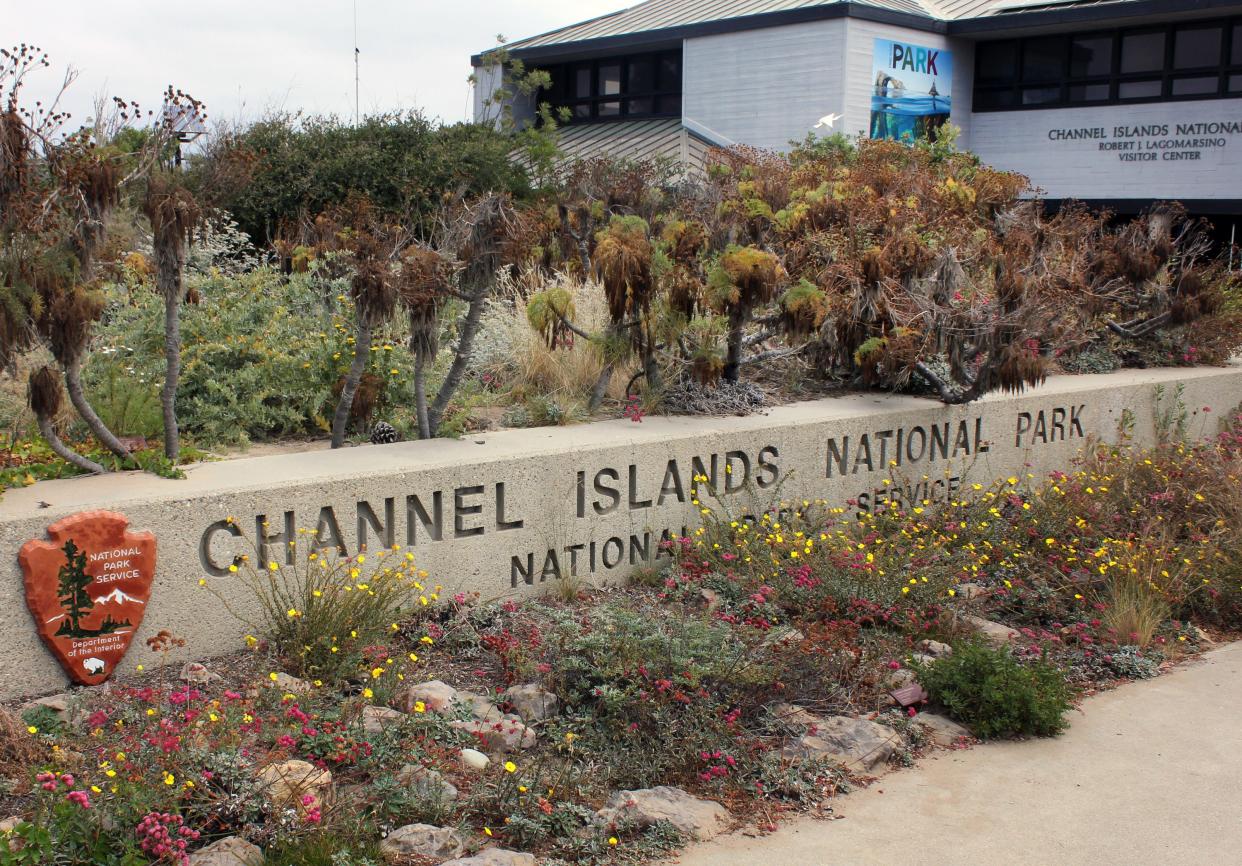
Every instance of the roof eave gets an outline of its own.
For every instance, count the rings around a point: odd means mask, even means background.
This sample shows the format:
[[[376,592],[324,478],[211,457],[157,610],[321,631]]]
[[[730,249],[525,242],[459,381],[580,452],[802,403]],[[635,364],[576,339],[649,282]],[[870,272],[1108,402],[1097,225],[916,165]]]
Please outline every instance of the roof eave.
[[[1017,10],[990,15],[948,21],[948,33],[953,36],[974,37],[992,37],[1003,33],[1104,23],[1118,23],[1135,19],[1157,19],[1176,15],[1180,18],[1205,17],[1231,11],[1242,11],[1242,3],[1237,0],[1130,0],[1130,2],[1103,3],[1098,5],[1056,8],[1037,11]]]
[[[638,48],[659,48],[677,44],[686,39],[846,17],[905,27],[926,32],[947,33],[948,22],[931,17],[881,8],[848,1],[844,2],[697,23],[597,38],[534,46],[523,48],[519,43],[509,49],[511,57],[525,61],[567,60]],[[472,66],[482,66],[483,53],[471,57]]]

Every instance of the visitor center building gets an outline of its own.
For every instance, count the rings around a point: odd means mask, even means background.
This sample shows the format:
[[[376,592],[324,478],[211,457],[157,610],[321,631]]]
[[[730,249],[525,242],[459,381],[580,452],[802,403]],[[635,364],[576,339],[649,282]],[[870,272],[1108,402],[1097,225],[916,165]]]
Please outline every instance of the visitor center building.
[[[1242,242],[1242,0],[648,0],[628,9],[508,44],[510,56],[551,73],[552,87],[537,97],[569,112],[561,148],[571,156],[603,151],[636,157],[668,156],[700,165],[709,147],[739,144],[781,150],[812,132],[895,138],[914,138],[949,121],[961,130],[959,144],[992,165],[1024,173],[1048,200],[1075,199],[1133,214],[1155,200],[1181,200],[1191,213],[1211,216],[1224,240],[1234,231]],[[489,100],[502,74],[485,54],[476,56],[475,112],[479,120],[489,118]],[[518,119],[534,117],[533,105],[520,102],[513,107]]]

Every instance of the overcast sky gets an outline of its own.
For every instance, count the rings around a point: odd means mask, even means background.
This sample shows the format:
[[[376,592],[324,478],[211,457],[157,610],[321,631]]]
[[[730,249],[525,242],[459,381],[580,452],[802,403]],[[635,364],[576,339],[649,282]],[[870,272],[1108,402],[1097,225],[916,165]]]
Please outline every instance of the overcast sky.
[[[46,98],[57,90],[68,65],[80,73],[64,103],[78,124],[89,116],[96,94],[118,95],[157,109],[162,91],[171,83],[205,102],[211,119],[252,119],[270,109],[352,116],[354,107],[353,0],[44,0],[40,2],[0,1],[5,46],[20,42],[38,45],[49,54],[53,67],[30,78],[25,99]],[[634,0],[356,0],[361,75],[360,100],[363,114],[416,107],[446,121],[466,120],[470,113],[469,56],[493,46],[499,33],[513,41],[634,4]]]

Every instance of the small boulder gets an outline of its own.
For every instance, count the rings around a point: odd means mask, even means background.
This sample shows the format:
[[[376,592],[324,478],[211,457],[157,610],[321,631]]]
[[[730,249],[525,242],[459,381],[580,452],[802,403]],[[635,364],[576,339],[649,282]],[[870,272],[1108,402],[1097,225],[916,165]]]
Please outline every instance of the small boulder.
[[[942,658],[951,656],[953,652],[953,648],[948,644],[932,640],[923,640],[917,645],[920,651],[934,659]]]
[[[898,668],[894,670],[891,670],[885,679],[885,684],[889,690],[897,690],[910,684],[915,681],[915,676],[914,672],[907,668]]]
[[[547,719],[556,714],[559,701],[556,695],[536,684],[515,685],[506,690],[503,696],[521,718],[526,721],[538,721]]]
[[[527,853],[495,848],[487,848],[472,856],[444,862],[441,866],[536,866],[537,861],[534,855]]]
[[[706,587],[702,587],[699,591],[698,595],[695,601],[706,613],[713,613],[720,607],[721,602],[719,595],[716,591]]]
[[[1216,642],[1212,640],[1208,634],[1201,628],[1197,626],[1192,626],[1191,630],[1197,643],[1206,646],[1214,646]]]
[[[212,682],[222,680],[221,676],[212,672],[203,664],[196,662],[187,662],[182,667],[179,674],[179,680],[194,685],[206,685]]]
[[[80,704],[73,694],[67,693],[62,693],[35,699],[20,706],[22,711],[36,709],[41,707],[51,711],[61,722],[72,727],[76,727],[84,722],[87,717]]]
[[[983,596],[987,594],[987,590],[981,585],[974,583],[965,583],[957,585],[956,590],[958,596],[965,600],[970,601]]]
[[[14,852],[20,850],[20,842],[16,839],[6,838],[24,821],[19,817],[10,817],[0,821],[0,840],[7,840],[7,844],[8,850]]]
[[[596,814],[603,823],[614,823],[624,818],[632,819],[641,829],[661,821],[667,821],[683,833],[701,840],[709,839],[726,830],[730,822],[730,815],[724,807],[713,801],[697,798],[678,788],[667,786],[660,786],[655,788],[617,792],[611,797],[606,806]]]
[[[253,844],[238,837],[233,836],[221,839],[189,855],[188,866],[263,866],[264,858],[262,850]]]
[[[364,731],[369,734],[377,734],[390,727],[400,724],[407,716],[399,711],[386,707],[367,705],[363,710],[362,716]]]
[[[486,769],[490,762],[490,758],[485,754],[475,749],[469,748],[463,748],[460,752],[460,758],[465,768],[476,772],[481,772]]]
[[[916,722],[925,728],[929,737],[936,745],[947,748],[957,745],[963,741],[973,739],[971,732],[963,726],[947,717],[931,713],[920,713],[916,718]]]
[[[857,772],[872,772],[884,766],[894,754],[901,737],[892,729],[871,721],[844,716],[832,716],[818,720],[808,733],[786,745],[783,754],[792,759],[814,759],[825,758],[836,761]]]
[[[396,780],[407,787],[419,797],[440,802],[454,802],[458,797],[459,793],[456,787],[443,779],[441,773],[426,767],[406,763],[396,774]]]
[[[467,720],[456,720],[450,723],[452,727],[465,732],[475,737],[485,751],[514,751],[532,747],[536,740],[536,732],[514,718],[503,718],[497,721],[485,721],[477,719]]]
[[[963,621],[977,631],[988,641],[999,646],[1003,646],[1018,637],[1019,633],[1015,630],[1004,625],[976,616],[968,615],[963,617]]]
[[[400,863],[414,857],[420,857],[438,860],[460,857],[465,849],[464,841],[458,830],[423,824],[411,824],[398,828],[388,835],[380,844],[380,854],[388,863]]]
[[[304,695],[311,693],[314,689],[311,683],[283,672],[277,672],[274,678],[270,676],[260,681],[260,687],[277,689],[282,694]],[[253,696],[258,694],[257,688],[252,690]]]
[[[470,710],[471,714],[475,720],[493,722],[500,721],[506,717],[495,704],[492,700],[485,696],[471,692],[458,690],[454,696],[453,703],[464,705]]]
[[[295,808],[301,813],[323,806],[330,799],[332,782],[331,772],[317,767],[303,760],[291,760],[266,766],[259,774],[259,781],[266,790],[267,797],[276,809]]]
[[[434,680],[409,686],[401,697],[401,709],[407,712],[415,712],[415,705],[420,702],[424,705],[424,709],[429,712],[442,712],[448,708],[457,694],[457,690],[439,680]]]

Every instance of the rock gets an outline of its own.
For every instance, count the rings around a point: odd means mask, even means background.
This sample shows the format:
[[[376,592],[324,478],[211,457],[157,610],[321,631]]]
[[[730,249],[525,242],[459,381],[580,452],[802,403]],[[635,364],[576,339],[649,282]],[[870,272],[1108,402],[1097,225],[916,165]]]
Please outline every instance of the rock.
[[[282,694],[305,695],[313,691],[313,686],[308,682],[283,672],[277,672],[274,679],[270,677],[260,681],[260,686],[279,690]],[[257,695],[258,689],[252,689],[252,695]]]
[[[616,792],[596,816],[605,823],[614,823],[623,818],[632,819],[641,829],[660,821],[667,821],[683,833],[705,841],[724,831],[730,823],[730,816],[727,810],[717,802],[697,798],[678,788],[665,786],[655,788]]]
[[[963,739],[973,739],[971,732],[963,726],[944,716],[930,713],[920,713],[916,718],[916,722],[926,728],[929,736],[936,745],[947,748],[957,745]]]
[[[889,690],[896,690],[908,685],[916,680],[914,672],[907,668],[898,668],[891,671],[886,678],[885,683]]]
[[[196,662],[188,662],[183,665],[179,674],[179,680],[195,685],[205,685],[222,679],[221,676],[210,671],[203,664]]]
[[[460,857],[465,849],[463,838],[457,830],[425,824],[411,824],[398,828],[388,835],[379,845],[381,856],[389,863],[404,862],[407,858],[420,857],[441,860]]]
[[[364,731],[369,734],[377,734],[388,728],[399,724],[408,717],[403,713],[387,707],[373,706],[367,705],[363,710],[362,716]]]
[[[259,781],[266,788],[268,799],[277,809],[294,808],[303,813],[312,809],[320,808],[331,799],[332,774],[327,770],[318,768],[304,760],[291,760],[267,766],[259,774]]]
[[[506,701],[513,706],[517,714],[525,721],[538,721],[547,719],[556,714],[559,701],[556,695],[536,684],[516,685],[506,690],[503,695]]]
[[[536,866],[537,861],[534,855],[527,853],[495,848],[488,848],[470,857],[451,860],[445,862],[440,866]]]
[[[22,711],[43,707],[53,712],[60,721],[72,727],[76,727],[85,721],[87,716],[72,693],[62,693],[35,699],[20,706]]]
[[[454,802],[458,797],[459,793],[457,788],[449,782],[445,781],[440,773],[427,767],[410,764],[405,764],[396,775],[397,781],[411,789],[419,797],[440,802]]]
[[[477,750],[470,748],[463,748],[460,752],[460,757],[464,767],[471,770],[479,772],[483,771],[490,764],[490,760],[487,755]]]
[[[1192,626],[1191,630],[1197,643],[1207,646],[1214,646],[1215,642],[1210,637],[1203,629],[1197,626]]]
[[[857,772],[871,772],[885,765],[894,753],[901,740],[896,731],[872,721],[844,716],[821,718],[805,735],[787,744],[783,750],[787,758],[826,758],[836,761]]]
[[[0,820],[0,839],[7,837],[18,825],[22,823],[23,819],[15,816]],[[14,852],[20,850],[21,843],[16,839],[8,839],[7,844],[8,850]]]
[[[823,719],[805,709],[789,703],[782,703],[771,706],[770,711],[774,718],[787,725],[800,730],[805,730],[822,724]]]
[[[535,744],[536,732],[515,718],[503,718],[497,721],[469,720],[457,720],[450,723],[452,727],[470,734],[476,738],[486,751],[512,751],[529,748]]]
[[[457,690],[439,680],[434,680],[414,685],[407,688],[401,698],[401,709],[408,713],[414,712],[415,703],[422,702],[426,711],[431,712],[443,712],[448,708],[457,694]]]
[[[924,652],[914,652],[912,655],[913,660],[916,662],[924,665],[934,663],[938,657]]]
[[[483,695],[467,691],[457,691],[453,699],[454,703],[465,705],[469,708],[472,716],[479,721],[497,722],[506,718],[505,714],[501,712],[492,700]]]
[[[932,640],[923,640],[918,645],[919,649],[924,653],[934,659],[951,656],[953,652],[953,648],[948,644]]]
[[[226,837],[190,854],[187,866],[262,866],[264,859],[262,849],[238,837]]]
[[[957,586],[956,589],[958,596],[965,600],[969,601],[986,595],[987,591],[983,586],[973,583],[964,583]]]
[[[982,634],[985,639],[996,645],[1004,645],[1017,637],[1019,632],[1002,624],[971,615],[963,616],[963,621]]]
[[[719,608],[721,603],[719,595],[716,591],[706,587],[702,587],[699,591],[696,601],[698,605],[702,607],[705,612],[709,613],[713,613]]]

